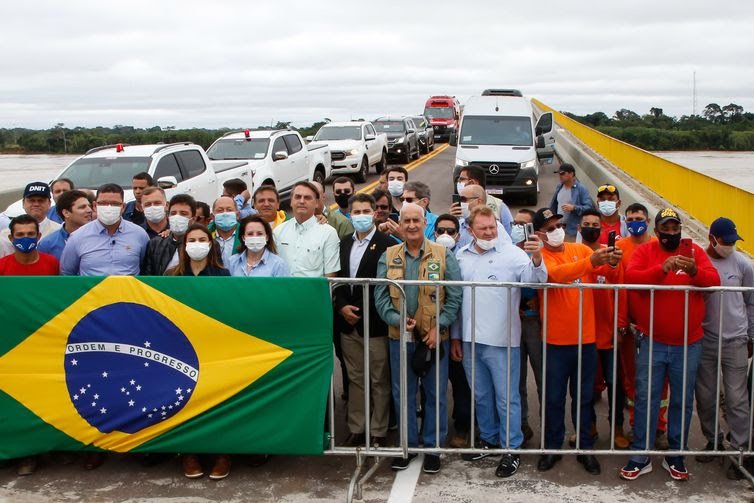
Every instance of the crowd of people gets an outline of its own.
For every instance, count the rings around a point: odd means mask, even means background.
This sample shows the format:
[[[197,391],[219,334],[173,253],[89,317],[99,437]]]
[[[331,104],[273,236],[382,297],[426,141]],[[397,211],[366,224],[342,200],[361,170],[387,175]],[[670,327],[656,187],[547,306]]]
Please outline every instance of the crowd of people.
[[[477,453],[462,455],[470,463],[493,455],[492,449],[506,448],[494,472],[499,478],[515,475],[522,461],[515,451],[533,438],[531,419],[544,415],[544,446],[547,450],[561,450],[566,440],[578,449],[593,449],[598,435],[595,403],[607,388],[611,447],[636,450],[687,450],[694,395],[707,451],[748,449],[750,423],[747,378],[754,334],[754,296],[753,291],[716,293],[576,288],[484,287],[484,282],[666,285],[681,287],[754,286],[754,270],[749,259],[735,248],[740,238],[734,222],[722,216],[711,223],[705,248],[683,237],[682,217],[671,207],[652,214],[639,202],[622,208],[618,186],[608,183],[597,187],[596,202],[576,177],[573,165],[561,164],[558,185],[549,207],[512,213],[503,201],[487,194],[484,171],[471,165],[460,170],[457,199],[444,214],[431,212],[431,189],[397,165],[384,171],[373,194],[357,193],[350,177],[335,178],[332,186],[337,209],[325,206],[325,187],[302,180],[292,190],[289,214],[282,210],[278,193],[273,186],[261,186],[251,195],[242,180],[225,181],[223,195],[207,204],[182,193],[169,198],[145,172],[133,176],[134,201],[126,204],[121,186],[106,183],[93,194],[64,179],[27,185],[23,197],[24,214],[9,221],[0,242],[0,275],[168,275],[278,277],[383,278],[390,280],[465,281],[481,284],[472,294],[472,286],[373,284],[365,297],[362,287],[342,284],[333,289],[335,351],[342,367],[349,434],[342,446],[388,445],[389,426],[400,418],[400,348],[403,335],[408,355],[408,447],[470,446],[472,390],[478,427]],[[619,476],[631,481],[653,469],[650,456],[631,456]],[[661,464],[674,480],[689,479],[683,456],[665,456]],[[722,372],[727,436],[717,426],[718,361]],[[216,455],[209,476],[220,480],[230,474],[231,456]],[[182,455],[184,475],[199,478],[205,471],[197,455]],[[533,373],[540,413],[529,412],[527,373]],[[584,453],[576,459],[590,475],[601,473],[598,458]],[[425,454],[422,471],[435,474],[442,468],[439,454]],[[537,462],[538,471],[551,470],[562,456],[545,454]],[[37,457],[20,460],[17,473],[27,476],[37,468]],[[566,438],[567,393],[571,398],[570,416],[577,433]],[[392,460],[393,470],[406,469],[416,454]],[[87,455],[88,469],[100,465],[101,455]],[[726,471],[732,480],[742,476],[734,463]],[[448,411],[448,382],[455,406]],[[365,407],[365,387],[369,386],[370,405]],[[368,347],[368,375],[363,361]]]

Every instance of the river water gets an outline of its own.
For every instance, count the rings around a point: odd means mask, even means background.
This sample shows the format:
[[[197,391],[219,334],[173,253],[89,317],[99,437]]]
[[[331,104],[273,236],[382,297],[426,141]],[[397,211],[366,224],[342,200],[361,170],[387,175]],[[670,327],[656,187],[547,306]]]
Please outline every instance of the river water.
[[[724,182],[754,193],[754,152],[717,152],[711,151],[685,152],[668,151],[654,153],[659,156]],[[32,181],[50,181],[78,156],[75,155],[0,155],[0,190],[19,188]]]

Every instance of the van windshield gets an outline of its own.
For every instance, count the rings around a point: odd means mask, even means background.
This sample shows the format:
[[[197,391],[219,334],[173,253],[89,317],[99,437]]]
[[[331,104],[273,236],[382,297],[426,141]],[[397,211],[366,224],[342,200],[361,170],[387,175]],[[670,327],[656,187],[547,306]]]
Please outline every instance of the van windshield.
[[[463,145],[495,145],[528,146],[533,146],[531,119],[527,117],[495,116],[464,116],[459,143]]]
[[[332,141],[341,140],[361,140],[361,126],[347,126],[343,127],[335,126],[325,126],[320,129],[314,138],[315,141],[323,141],[328,140]]]
[[[234,160],[261,159],[265,158],[269,144],[269,138],[251,138],[250,140],[242,139],[231,139],[219,140],[213,144],[207,152],[208,157],[212,160]]]
[[[96,189],[106,183],[114,183],[119,185],[124,189],[130,189],[133,176],[141,172],[149,172],[151,157],[117,157],[113,158],[95,157],[84,157],[75,161],[61,174],[59,178],[67,178],[71,180],[76,188]]]
[[[450,119],[454,119],[454,109],[449,107],[426,107],[424,111],[424,115],[431,119],[435,118]]]

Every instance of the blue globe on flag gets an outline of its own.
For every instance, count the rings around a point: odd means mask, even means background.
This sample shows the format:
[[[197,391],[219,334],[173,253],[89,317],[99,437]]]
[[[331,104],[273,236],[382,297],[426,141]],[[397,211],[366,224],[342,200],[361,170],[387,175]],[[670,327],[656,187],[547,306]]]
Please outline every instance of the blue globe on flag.
[[[195,390],[199,377],[199,362],[196,352],[183,332],[164,316],[152,308],[135,303],[119,302],[95,309],[80,320],[70,333],[67,341],[64,367],[69,397],[80,416],[104,434],[117,431],[131,434],[170,418],[184,408]]]

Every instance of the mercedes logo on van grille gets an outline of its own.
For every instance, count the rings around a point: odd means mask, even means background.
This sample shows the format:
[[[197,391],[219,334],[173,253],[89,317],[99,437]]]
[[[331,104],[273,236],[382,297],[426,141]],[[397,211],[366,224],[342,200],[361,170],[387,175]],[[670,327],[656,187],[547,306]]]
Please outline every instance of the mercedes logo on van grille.
[[[500,169],[498,165],[494,164],[493,164],[489,166],[489,173],[495,175],[499,173]]]

